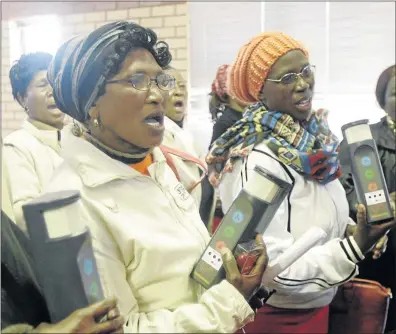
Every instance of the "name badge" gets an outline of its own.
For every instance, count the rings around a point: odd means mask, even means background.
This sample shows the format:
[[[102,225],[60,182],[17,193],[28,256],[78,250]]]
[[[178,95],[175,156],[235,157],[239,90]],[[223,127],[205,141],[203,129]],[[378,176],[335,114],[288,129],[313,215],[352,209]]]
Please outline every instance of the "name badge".
[[[187,201],[189,199],[190,195],[184,186],[180,183],[178,183],[174,188],[176,192],[182,201]]]
[[[179,182],[178,181],[175,185],[170,187],[171,193],[173,198],[174,198],[177,205],[179,207],[182,209],[187,211],[191,209],[192,205],[194,204],[194,200],[183,185]]]

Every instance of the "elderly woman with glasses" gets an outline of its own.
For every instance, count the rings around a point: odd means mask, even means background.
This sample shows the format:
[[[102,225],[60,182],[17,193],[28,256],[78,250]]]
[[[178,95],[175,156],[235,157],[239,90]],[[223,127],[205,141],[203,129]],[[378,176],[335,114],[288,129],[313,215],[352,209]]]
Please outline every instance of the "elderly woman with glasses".
[[[105,296],[118,297],[120,310],[126,320],[125,332],[134,333],[234,332],[253,319],[254,313],[248,302],[261,284],[267,260],[261,235],[256,238],[262,253],[251,276],[241,275],[231,252],[224,248],[220,249],[228,278],[205,291],[190,275],[194,266],[207,246],[209,234],[201,220],[194,200],[177,178],[175,172],[160,145],[164,134],[164,121],[169,90],[175,86],[175,79],[162,69],[172,60],[167,44],[158,41],[155,33],[134,23],[121,21],[108,24],[85,36],[69,40],[58,50],[48,74],[49,80],[54,89],[54,97],[60,109],[83,125],[82,130],[65,133],[62,151],[64,162],[57,171],[47,191],[78,189],[81,194],[81,200],[76,209],[82,220],[70,224],[85,224],[90,229],[94,251]]]
[[[339,143],[328,127],[326,110],[312,110],[312,102],[315,82],[314,67],[309,61],[308,50],[299,42],[282,32],[268,32],[256,36],[241,48],[231,69],[229,87],[233,96],[252,105],[247,108],[242,119],[236,123],[214,142],[206,160],[217,177],[224,213],[228,210],[237,195],[252,175],[255,165],[261,166],[293,184],[292,191],[282,204],[262,236],[267,246],[270,263],[276,263],[277,259],[288,247],[311,227],[316,226],[321,228],[327,233],[327,237],[275,278],[269,285],[277,291],[261,310],[262,321],[250,330],[262,333],[328,333],[328,307],[334,296],[338,286],[354,277],[358,272],[357,264],[377,241],[395,222],[369,228],[366,223],[364,206],[359,206],[357,228],[352,236],[346,236],[347,224],[355,224],[349,217],[348,203],[343,188],[338,180],[340,169],[338,157]]]

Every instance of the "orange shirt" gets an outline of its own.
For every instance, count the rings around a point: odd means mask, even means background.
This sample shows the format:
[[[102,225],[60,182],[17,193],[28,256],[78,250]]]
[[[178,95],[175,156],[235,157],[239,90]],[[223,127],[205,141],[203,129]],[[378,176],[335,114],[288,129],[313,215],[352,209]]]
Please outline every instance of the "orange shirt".
[[[130,164],[129,166],[131,167],[142,174],[147,175],[145,176],[150,176],[149,172],[148,171],[148,167],[153,163],[153,159],[152,154],[148,154],[141,162],[134,164]]]

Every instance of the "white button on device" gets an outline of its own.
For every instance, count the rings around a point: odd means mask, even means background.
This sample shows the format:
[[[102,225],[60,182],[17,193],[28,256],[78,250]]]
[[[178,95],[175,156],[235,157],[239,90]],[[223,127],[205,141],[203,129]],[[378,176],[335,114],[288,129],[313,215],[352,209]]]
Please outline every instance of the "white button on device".
[[[213,268],[218,271],[221,267],[223,263],[222,260],[221,254],[219,253],[214,249],[209,246],[206,251],[203,255],[202,260],[203,261],[208,264]]]

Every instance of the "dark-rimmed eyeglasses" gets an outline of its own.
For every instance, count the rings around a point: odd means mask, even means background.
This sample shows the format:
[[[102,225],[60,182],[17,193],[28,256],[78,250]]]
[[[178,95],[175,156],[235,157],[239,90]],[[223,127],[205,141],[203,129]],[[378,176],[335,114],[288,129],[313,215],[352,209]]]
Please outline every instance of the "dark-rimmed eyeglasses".
[[[142,91],[148,91],[150,88],[153,81],[160,89],[164,91],[168,91],[176,87],[176,81],[174,77],[168,74],[164,73],[158,75],[154,78],[152,78],[148,75],[143,73],[136,73],[130,77],[125,79],[107,81],[108,84],[118,83],[125,82],[130,84],[136,89]]]
[[[306,66],[299,72],[301,73],[288,73],[284,75],[279,79],[267,79],[267,81],[279,83],[284,84],[289,84],[297,82],[298,78],[301,77],[304,79],[311,79],[314,77],[315,71],[315,65],[310,65],[310,64]]]

